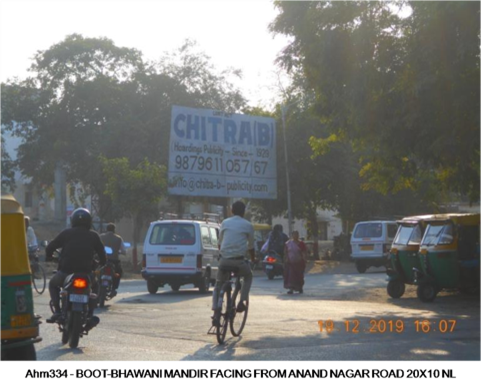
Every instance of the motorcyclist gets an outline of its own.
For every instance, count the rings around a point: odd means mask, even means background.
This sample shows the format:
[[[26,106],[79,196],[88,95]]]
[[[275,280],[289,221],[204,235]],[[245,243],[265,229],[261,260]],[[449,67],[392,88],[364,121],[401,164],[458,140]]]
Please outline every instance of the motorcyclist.
[[[107,256],[109,261],[111,261],[115,266],[115,271],[119,276],[115,276],[113,282],[113,287],[112,296],[115,296],[120,283],[121,276],[123,272],[119,258],[119,254],[126,255],[126,251],[122,237],[115,233],[116,228],[114,223],[109,223],[106,228],[107,232],[100,235],[101,240],[106,247],[110,247],[112,249],[112,253]]]
[[[272,251],[278,254],[282,258],[284,254],[284,250],[285,244],[289,239],[289,238],[283,231],[282,225],[278,224],[274,226],[273,230],[270,234],[268,240],[268,245],[267,250],[268,252]]]
[[[46,257],[51,259],[55,250],[61,248],[58,271],[49,282],[49,291],[54,310],[54,313],[50,319],[53,323],[61,316],[59,290],[63,285],[66,277],[73,273],[79,273],[92,274],[93,260],[96,252],[102,265],[106,264],[106,258],[104,246],[97,232],[91,230],[92,218],[90,212],[84,208],[78,208],[71,214],[71,228],[63,230],[55,239],[50,242],[46,248]],[[90,317],[92,316],[95,305],[95,299],[89,306]]]

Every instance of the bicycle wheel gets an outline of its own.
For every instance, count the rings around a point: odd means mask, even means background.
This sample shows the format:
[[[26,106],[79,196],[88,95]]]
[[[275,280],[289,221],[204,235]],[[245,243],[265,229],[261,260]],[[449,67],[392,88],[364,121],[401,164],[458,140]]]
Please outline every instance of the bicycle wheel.
[[[241,287],[236,287],[236,288],[232,297],[232,305],[230,317],[230,329],[233,336],[239,336],[242,332],[245,326],[247,318],[249,306],[249,298],[247,298],[246,303],[246,309],[243,313],[237,314],[236,309],[237,306],[240,301],[240,295]]]
[[[225,290],[223,297],[222,308],[221,313],[219,319],[219,326],[216,327],[216,334],[217,340],[219,344],[223,344],[226,336],[228,325],[229,318],[230,302],[231,302],[230,295],[230,290]]]
[[[31,267],[32,271],[32,283],[34,287],[34,288],[38,294],[42,294],[45,290],[46,286],[46,276],[44,268],[38,263],[34,263]]]

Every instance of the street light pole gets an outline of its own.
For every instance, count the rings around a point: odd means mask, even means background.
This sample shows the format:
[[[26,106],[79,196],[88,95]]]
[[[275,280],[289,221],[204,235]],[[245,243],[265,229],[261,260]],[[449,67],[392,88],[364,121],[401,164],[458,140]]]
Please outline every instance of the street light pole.
[[[287,196],[288,214],[288,234],[290,238],[292,234],[292,222],[291,199],[290,183],[289,172],[288,156],[287,147],[286,135],[285,118],[285,113],[288,106],[292,105],[292,103],[287,105],[283,105],[281,108],[282,119],[283,131],[284,146],[286,169]]]

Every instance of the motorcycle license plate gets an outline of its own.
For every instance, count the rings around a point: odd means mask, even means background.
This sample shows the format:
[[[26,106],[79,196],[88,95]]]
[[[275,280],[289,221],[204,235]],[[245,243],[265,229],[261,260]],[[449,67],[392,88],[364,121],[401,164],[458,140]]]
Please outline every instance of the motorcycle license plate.
[[[266,267],[266,270],[272,270],[274,267],[271,265],[266,265],[265,269]]]
[[[102,286],[107,286],[111,283],[107,280],[103,280],[102,282]]]
[[[113,278],[110,276],[106,275],[102,275],[101,278],[103,280],[110,280]]]
[[[88,295],[70,294],[69,299],[71,302],[82,303],[88,303]]]

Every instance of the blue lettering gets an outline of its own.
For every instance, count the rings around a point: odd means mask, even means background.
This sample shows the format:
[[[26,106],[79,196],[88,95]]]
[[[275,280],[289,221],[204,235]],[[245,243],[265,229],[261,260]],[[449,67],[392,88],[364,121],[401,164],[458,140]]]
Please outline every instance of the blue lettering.
[[[222,123],[222,119],[217,117],[209,117],[208,119],[208,123],[211,124],[212,124],[212,132],[213,142],[218,142],[218,125]]]
[[[185,134],[184,130],[180,129],[179,126],[179,121],[185,121],[186,118],[184,114],[178,114],[174,121],[174,130],[177,136],[181,138],[184,138]]]
[[[199,117],[195,115],[194,118],[194,122],[192,122],[192,115],[188,114],[190,115],[187,115],[186,136],[187,139],[191,139],[191,133],[193,130],[194,134],[194,139],[197,140],[199,139]]]
[[[205,117],[201,117],[201,139],[204,141],[206,141],[206,124]]]
[[[268,146],[270,142],[270,128],[268,124],[259,122],[258,125],[258,146]]]
[[[241,125],[239,139],[239,144],[244,144],[244,140],[246,139],[247,141],[246,145],[252,145],[252,134],[251,129],[250,122],[241,121]]]
[[[225,143],[231,143],[235,145],[236,141],[235,136],[236,136],[237,128],[234,120],[225,119],[224,122],[224,139]]]

